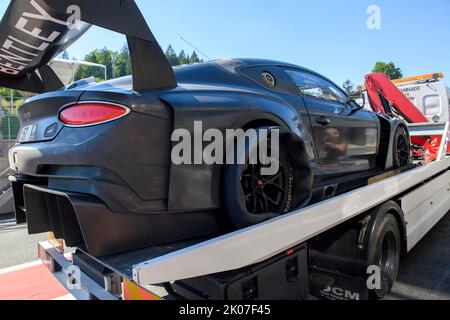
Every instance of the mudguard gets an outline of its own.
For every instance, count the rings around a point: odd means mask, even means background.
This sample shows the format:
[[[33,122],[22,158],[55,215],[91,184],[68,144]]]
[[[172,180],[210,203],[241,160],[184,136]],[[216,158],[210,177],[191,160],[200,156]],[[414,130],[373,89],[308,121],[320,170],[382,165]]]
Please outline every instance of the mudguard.
[[[177,86],[173,70],[147,24],[139,9],[133,0],[12,0],[1,22],[0,33],[0,86],[36,93],[40,93],[57,90],[63,86],[54,73],[47,65],[53,58],[62,52],[77,40],[88,30],[91,25],[96,25],[126,35],[129,47],[133,73],[133,90],[140,91],[158,89]]]

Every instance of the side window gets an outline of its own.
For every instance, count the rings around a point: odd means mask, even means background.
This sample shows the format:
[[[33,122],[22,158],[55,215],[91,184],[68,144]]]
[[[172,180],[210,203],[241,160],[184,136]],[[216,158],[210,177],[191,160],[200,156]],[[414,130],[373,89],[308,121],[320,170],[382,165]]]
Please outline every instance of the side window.
[[[320,77],[308,72],[304,71],[290,69],[286,69],[286,71],[293,80],[298,88],[299,94],[316,98],[321,99],[332,101],[337,101],[343,103],[347,103],[348,99],[343,92],[334,85],[328,81]]]

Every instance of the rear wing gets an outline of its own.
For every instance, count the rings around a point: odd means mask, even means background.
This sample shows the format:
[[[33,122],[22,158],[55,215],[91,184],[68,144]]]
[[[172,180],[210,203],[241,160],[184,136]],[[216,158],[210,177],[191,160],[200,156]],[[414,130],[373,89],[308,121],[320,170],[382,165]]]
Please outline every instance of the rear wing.
[[[0,86],[36,93],[42,93],[59,89],[64,85],[48,65],[50,61],[80,38],[93,24],[125,35],[129,46],[133,77],[133,89],[139,91],[175,87],[176,83],[175,75],[161,48],[149,28],[134,0],[12,0],[9,5],[0,24]]]

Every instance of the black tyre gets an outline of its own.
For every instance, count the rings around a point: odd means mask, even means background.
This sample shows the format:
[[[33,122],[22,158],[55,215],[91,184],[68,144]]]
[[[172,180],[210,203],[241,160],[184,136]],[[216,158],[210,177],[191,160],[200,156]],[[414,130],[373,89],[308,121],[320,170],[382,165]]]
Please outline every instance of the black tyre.
[[[409,136],[406,129],[400,125],[396,131],[394,138],[393,161],[393,165],[395,169],[405,167],[411,163],[411,146]]]
[[[278,173],[272,176],[262,176],[261,169],[265,167],[260,164],[253,165],[248,163],[248,156],[246,165],[229,165],[225,168],[223,190],[224,194],[224,198],[229,216],[236,227],[243,228],[254,225],[287,213],[292,209],[294,202],[294,195],[295,175],[293,166],[288,153],[287,148],[281,145],[280,148],[280,167]]]
[[[400,261],[401,249],[401,236],[397,220],[393,215],[388,213],[381,218],[374,227],[374,232],[370,240],[368,250],[368,266],[379,266],[381,273],[381,288],[373,290],[370,293],[372,299],[381,299],[390,293],[398,274]]]

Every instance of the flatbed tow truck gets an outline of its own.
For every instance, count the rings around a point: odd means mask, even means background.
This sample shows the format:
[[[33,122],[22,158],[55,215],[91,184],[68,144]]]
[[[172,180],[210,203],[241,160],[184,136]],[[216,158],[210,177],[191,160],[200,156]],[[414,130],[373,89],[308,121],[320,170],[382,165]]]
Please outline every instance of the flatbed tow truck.
[[[200,239],[143,249],[109,257],[97,258],[90,255],[81,247],[69,254],[64,254],[61,242],[51,240],[39,243],[39,257],[60,282],[64,285],[75,298],[83,300],[134,300],[138,299],[153,300],[168,299],[221,300],[307,299],[312,296],[324,299],[342,300],[367,299],[373,297],[367,282],[374,271],[365,253],[372,239],[378,232],[377,219],[389,213],[397,220],[402,237],[401,246],[403,255],[407,253],[450,211],[450,158],[446,154],[448,123],[411,124],[410,129],[411,136],[444,136],[437,161],[426,164],[416,164],[406,168],[367,178],[365,185],[330,199],[278,218],[249,228],[209,239]],[[376,253],[381,261],[385,256],[384,252],[389,246],[383,243]]]
[[[399,252],[408,253],[439,220],[450,211],[450,158],[446,154],[449,126],[447,117],[444,123],[410,124],[411,137],[442,137],[434,161],[411,165],[391,172],[379,172],[338,183],[324,194],[327,199],[302,209],[245,229],[212,237],[146,248],[108,257],[97,258],[91,255],[83,248],[74,248],[73,252],[65,253],[63,242],[53,239],[38,244],[39,258],[76,299],[108,300],[169,299],[213,300],[283,300],[308,299],[311,295],[326,299],[359,300],[384,296],[390,288],[382,285],[386,278],[391,285],[397,275]],[[88,1],[75,1],[82,9],[85,22],[124,34],[134,50],[130,50],[131,59],[139,62],[133,70],[136,74],[134,86],[145,89],[160,74],[168,78],[158,67],[159,51],[154,49],[158,44],[134,2],[104,0],[102,5],[94,6]],[[368,77],[374,80],[369,97],[376,112],[387,113],[399,112],[413,121],[421,116],[393,84],[378,77]],[[31,68],[25,77],[17,78],[0,78],[7,87],[34,92],[48,92],[60,88],[60,82],[43,62],[51,59],[45,55],[38,64],[39,70]],[[16,15],[23,21],[22,10],[7,10],[4,29],[6,36],[16,25]],[[54,10],[60,13],[62,4],[74,4],[70,1],[52,1]],[[151,76],[141,70],[142,66],[153,71]],[[97,7],[105,7],[105,12],[98,13]],[[7,68],[10,74],[16,74],[17,70]],[[42,30],[36,27],[32,33],[38,33]],[[52,45],[49,55],[55,53]],[[26,17],[32,15],[24,11]]]

